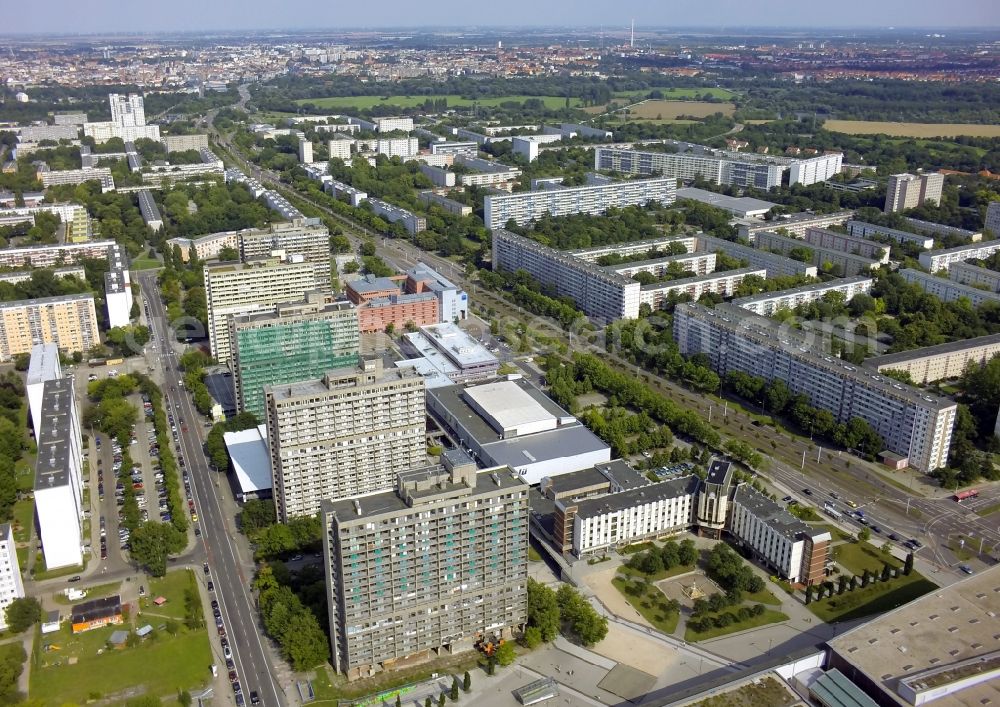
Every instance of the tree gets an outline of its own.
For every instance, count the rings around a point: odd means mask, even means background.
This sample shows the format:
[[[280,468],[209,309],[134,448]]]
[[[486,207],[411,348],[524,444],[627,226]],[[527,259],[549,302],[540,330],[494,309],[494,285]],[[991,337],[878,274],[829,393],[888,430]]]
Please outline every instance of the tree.
[[[535,626],[530,626],[525,629],[522,639],[523,644],[529,649],[534,649],[543,642],[541,632],[539,628]]]
[[[495,654],[497,662],[502,666],[507,666],[513,663],[516,657],[516,653],[513,644],[508,641],[504,641],[497,649]]]
[[[678,558],[681,565],[688,566],[694,565],[697,562],[698,554],[694,541],[689,538],[682,541],[679,547],[679,554]]]
[[[183,550],[186,544],[186,537],[172,525],[158,522],[148,522],[140,525],[130,534],[130,552],[132,560],[137,564],[145,568],[152,576],[159,577],[166,575],[166,564],[168,555],[177,553]]]
[[[42,609],[38,600],[33,597],[16,598],[6,609],[5,613],[8,627],[14,633],[21,633],[42,619]]]
[[[453,681],[450,692],[450,697],[451,701],[456,702],[459,698],[459,682],[457,677],[453,675]]]
[[[560,618],[560,610],[555,591],[529,577],[527,591],[527,618],[529,627],[535,627],[539,629],[541,639],[544,643],[552,640],[559,634]]]
[[[444,707],[446,701],[446,697],[444,692],[439,695],[438,703],[438,707]]]
[[[395,707],[402,707],[401,697],[397,692],[396,696]]]
[[[432,707],[432,699],[430,696],[426,696],[424,704],[424,707]]]
[[[838,584],[837,591],[838,595],[842,595],[846,590],[848,582],[847,575],[841,574],[838,580]]]
[[[329,659],[329,644],[326,635],[320,627],[316,617],[307,609],[300,604],[298,609],[288,623],[288,627],[281,637],[283,652],[295,671],[299,672],[311,669]]]
[[[275,506],[273,500],[265,500],[253,499],[245,502],[240,515],[240,525],[243,532],[248,535],[277,523]]]
[[[867,526],[863,526],[857,534],[857,539],[861,542],[867,542],[871,537],[871,531]]]
[[[471,677],[468,671],[464,672],[462,688],[465,693],[469,692],[471,688]]]
[[[189,707],[192,703],[192,697],[190,692],[183,690],[179,691],[177,699],[178,703],[183,707]]]
[[[805,591],[805,604],[809,605],[812,601],[813,589],[813,585],[807,585]]]
[[[904,576],[908,576],[912,573],[914,564],[914,556],[912,552],[909,552],[906,557],[904,563],[903,572]]]
[[[892,568],[888,562],[884,562],[881,574],[881,581],[888,581],[891,577],[892,572]]]

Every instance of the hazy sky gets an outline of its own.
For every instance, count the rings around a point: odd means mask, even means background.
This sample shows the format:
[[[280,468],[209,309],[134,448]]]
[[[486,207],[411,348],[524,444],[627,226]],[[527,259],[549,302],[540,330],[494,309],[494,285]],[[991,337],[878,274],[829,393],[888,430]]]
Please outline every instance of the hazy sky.
[[[4,14],[5,25],[0,32],[147,32],[189,30],[390,27],[418,27],[430,25],[559,26],[571,25],[625,27],[633,17],[639,31],[643,25],[665,27],[706,26],[723,28],[745,26],[872,27],[956,27],[1000,27],[1000,0],[751,0],[505,0],[487,3],[480,0],[382,0],[373,4],[357,0],[137,0],[40,0],[36,3],[13,3]]]

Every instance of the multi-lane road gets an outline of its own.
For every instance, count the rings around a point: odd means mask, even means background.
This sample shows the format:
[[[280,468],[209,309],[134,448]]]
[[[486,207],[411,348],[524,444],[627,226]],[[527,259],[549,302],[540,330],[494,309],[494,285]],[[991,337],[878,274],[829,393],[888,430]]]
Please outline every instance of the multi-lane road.
[[[149,318],[155,341],[147,348],[147,356],[155,358],[163,376],[163,389],[178,425],[178,451],[184,457],[192,485],[192,493],[198,512],[201,531],[198,557],[207,557],[208,574],[198,572],[200,581],[214,584],[213,598],[218,600],[230,648],[244,695],[256,690],[264,705],[275,707],[288,704],[272,664],[269,641],[262,633],[252,587],[254,566],[249,549],[235,527],[234,508],[228,497],[228,483],[223,475],[209,469],[203,449],[204,428],[201,417],[194,408],[189,394],[184,390],[174,336],[158,293],[155,272],[141,273],[138,279],[145,304],[149,307]],[[214,625],[210,626],[214,658],[221,668],[226,664]]]

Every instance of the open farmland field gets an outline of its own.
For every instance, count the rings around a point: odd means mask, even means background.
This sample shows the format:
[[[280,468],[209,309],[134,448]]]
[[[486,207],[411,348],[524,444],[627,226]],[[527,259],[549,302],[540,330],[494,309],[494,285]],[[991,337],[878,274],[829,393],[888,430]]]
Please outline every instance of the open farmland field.
[[[721,112],[726,115],[732,115],[735,110],[734,103],[717,103],[698,101],[659,100],[647,100],[629,107],[630,116],[633,120],[637,119],[675,121],[681,116],[689,116],[695,118],[703,118]]]
[[[884,134],[889,136],[922,138],[968,136],[979,137],[1000,137],[1000,125],[959,124],[951,123],[916,123],[840,120],[828,120],[822,125],[826,130],[851,134]]]
[[[473,101],[456,94],[439,94],[435,95],[389,96],[344,96],[301,99],[295,102],[300,105],[310,103],[322,109],[334,109],[355,108],[364,110],[379,106],[395,106],[401,108],[410,108],[423,105],[427,100],[446,99],[449,107],[471,106],[475,104],[482,106],[498,106],[507,102],[521,103],[529,99],[541,99],[548,109],[559,109],[565,106],[566,98],[557,96],[533,96],[521,95],[484,98]],[[580,107],[580,99],[570,98],[570,107]]]

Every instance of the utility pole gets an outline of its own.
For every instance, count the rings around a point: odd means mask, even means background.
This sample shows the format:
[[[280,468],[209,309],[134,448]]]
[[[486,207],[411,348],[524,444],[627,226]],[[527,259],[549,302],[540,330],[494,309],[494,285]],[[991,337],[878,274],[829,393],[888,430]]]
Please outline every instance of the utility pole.
[[[818,447],[817,452],[817,457],[816,462],[820,463],[821,456],[823,449],[822,447]]]
[[[800,470],[804,470],[804,466],[806,455],[806,451],[807,450],[803,449],[802,457],[802,461],[800,466]]]

